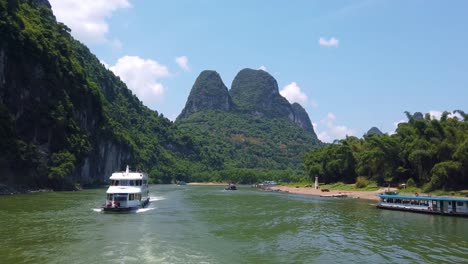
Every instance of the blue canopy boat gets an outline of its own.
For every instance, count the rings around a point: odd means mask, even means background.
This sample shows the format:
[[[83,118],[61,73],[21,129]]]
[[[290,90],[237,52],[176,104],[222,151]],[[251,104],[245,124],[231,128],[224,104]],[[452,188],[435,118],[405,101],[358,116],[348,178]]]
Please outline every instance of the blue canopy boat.
[[[454,197],[445,197],[423,196],[416,195],[414,196],[408,195],[386,194],[376,194],[381,199],[377,205],[377,208],[383,209],[407,211],[413,212],[444,215],[459,216],[468,217],[468,198]]]

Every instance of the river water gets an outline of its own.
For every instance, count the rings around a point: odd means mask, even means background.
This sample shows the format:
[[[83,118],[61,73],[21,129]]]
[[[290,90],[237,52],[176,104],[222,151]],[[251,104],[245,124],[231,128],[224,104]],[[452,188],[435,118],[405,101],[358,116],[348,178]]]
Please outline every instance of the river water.
[[[342,198],[324,198],[283,193],[266,192],[248,187],[240,186],[238,191],[225,191],[221,186],[191,186],[155,185],[150,188],[151,202],[148,208],[132,214],[106,214],[98,211],[105,198],[105,189],[88,190],[77,192],[52,192],[0,197],[0,263],[468,263],[468,218],[428,215],[375,209],[372,201]]]

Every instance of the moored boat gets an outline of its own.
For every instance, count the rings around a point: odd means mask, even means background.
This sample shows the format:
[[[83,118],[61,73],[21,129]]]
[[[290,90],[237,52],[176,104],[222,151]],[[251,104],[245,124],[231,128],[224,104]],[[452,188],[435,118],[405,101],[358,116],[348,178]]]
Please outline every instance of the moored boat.
[[[381,199],[377,205],[377,208],[383,209],[407,211],[413,212],[444,215],[459,216],[468,217],[468,198],[450,197],[421,196],[417,195],[413,196],[409,195],[383,194],[376,194]]]
[[[149,198],[148,177],[146,173],[140,172],[130,172],[128,165],[125,172],[114,172],[110,177],[110,185],[106,192],[107,195],[105,204],[102,207],[104,211],[129,211],[139,209],[147,206],[149,202]]]

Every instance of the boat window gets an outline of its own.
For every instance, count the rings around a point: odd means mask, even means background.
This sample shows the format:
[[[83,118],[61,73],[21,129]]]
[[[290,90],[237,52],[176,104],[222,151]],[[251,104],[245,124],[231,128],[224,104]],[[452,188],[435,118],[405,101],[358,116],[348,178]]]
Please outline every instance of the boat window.
[[[117,201],[127,201],[128,194],[114,194],[114,200]]]
[[[120,184],[117,185],[121,186],[128,186],[129,185],[128,180],[120,180]]]
[[[119,180],[111,180],[110,183],[111,186],[118,186],[119,184]]]
[[[130,180],[129,183],[130,186],[135,186],[135,180]]]
[[[107,194],[107,200],[113,200],[113,194]]]
[[[457,202],[457,206],[463,206],[463,202],[457,201],[456,204]]]
[[[134,196],[136,195],[132,194],[129,194],[129,200],[134,200]]]

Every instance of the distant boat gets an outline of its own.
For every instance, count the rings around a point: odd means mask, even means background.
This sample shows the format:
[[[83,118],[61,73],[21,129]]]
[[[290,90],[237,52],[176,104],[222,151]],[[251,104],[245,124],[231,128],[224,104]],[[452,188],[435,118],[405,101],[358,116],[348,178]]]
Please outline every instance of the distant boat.
[[[230,184],[224,187],[226,188],[223,189],[228,190],[237,190],[237,189],[236,185],[232,184]]]
[[[266,188],[274,186],[277,186],[278,184],[277,182],[273,181],[265,181],[262,183],[254,185],[254,187],[261,188]]]
[[[184,181],[177,181],[177,183],[176,184],[180,186],[182,185],[186,185],[186,182]]]
[[[114,172],[110,177],[110,185],[106,192],[107,196],[106,201],[102,208],[105,212],[112,211],[126,211],[135,210],[147,206],[149,202],[149,198],[148,177],[146,173],[140,172],[130,172],[128,165],[125,172]]]
[[[273,181],[264,181],[266,182],[262,183],[263,186],[268,187],[273,186],[277,186],[278,184],[277,182]]]
[[[444,197],[422,196],[417,195],[413,196],[390,194],[376,194],[381,199],[377,205],[377,208],[383,209],[407,211],[420,213],[435,214],[468,217],[468,198]]]

